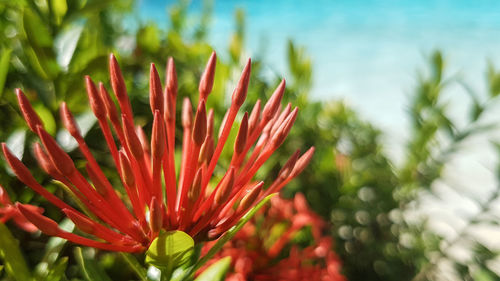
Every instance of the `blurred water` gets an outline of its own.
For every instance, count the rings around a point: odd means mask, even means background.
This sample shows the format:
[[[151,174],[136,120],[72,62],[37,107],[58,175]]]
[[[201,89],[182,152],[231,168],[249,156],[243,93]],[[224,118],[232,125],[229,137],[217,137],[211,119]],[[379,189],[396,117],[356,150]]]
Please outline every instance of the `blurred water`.
[[[277,0],[273,1],[257,0],[231,1],[215,1],[212,28],[209,37],[215,49],[220,51],[227,50],[229,37],[234,28],[233,11],[240,6],[246,11],[247,35],[246,45],[250,56],[262,55],[261,50],[265,47],[264,58],[273,72],[286,76],[286,40],[290,38],[306,48],[314,63],[314,80],[313,97],[321,99],[344,98],[356,107],[366,116],[384,127],[398,131],[404,127],[406,99],[415,82],[417,68],[421,68],[427,55],[436,48],[442,49],[449,60],[451,72],[463,71],[475,87],[482,89],[484,80],[484,71],[487,58],[500,63],[500,1],[486,0],[471,1],[463,0],[426,0],[422,1],[400,0],[371,1],[351,0],[333,1]],[[155,0],[144,0],[139,4],[142,17],[165,23],[165,1]],[[200,1],[193,1],[190,8],[195,15],[201,8]]]

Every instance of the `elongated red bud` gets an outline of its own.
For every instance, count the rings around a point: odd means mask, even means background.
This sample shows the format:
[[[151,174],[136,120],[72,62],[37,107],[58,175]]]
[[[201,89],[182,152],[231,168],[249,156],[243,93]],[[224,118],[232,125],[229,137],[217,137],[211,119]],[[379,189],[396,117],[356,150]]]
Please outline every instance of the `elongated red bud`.
[[[214,152],[214,142],[212,137],[207,137],[204,142],[202,146],[201,145],[200,153],[198,161],[200,164],[206,161],[207,163],[210,162],[212,156]]]
[[[228,117],[229,111],[227,111],[224,116],[220,125],[218,134],[218,138],[220,139],[224,128],[225,126],[226,121],[227,123],[227,119]]]
[[[174,97],[174,100],[177,95],[177,91],[178,85],[177,78],[176,69],[174,61],[172,57],[169,57],[168,60],[166,74],[166,86],[167,94]]]
[[[298,108],[295,108],[284,121],[282,125],[276,131],[271,140],[271,144],[272,143],[274,147],[279,147],[284,141],[291,129],[296,119],[298,112]]]
[[[125,184],[130,187],[134,187],[135,183],[135,179],[129,160],[122,149],[119,152],[119,161],[121,169],[122,178]]]
[[[103,83],[99,82],[99,90],[105,109],[105,111],[108,117],[113,123],[118,124],[120,123],[119,118],[118,112],[115,104],[111,98]]]
[[[81,138],[81,136],[79,128],[71,112],[67,106],[66,102],[63,102],[61,107],[60,110],[60,115],[62,120],[65,127],[68,131],[75,139],[77,138]]]
[[[260,193],[264,183],[262,180],[261,182],[260,182],[256,184],[248,190],[241,200],[239,205],[237,211],[238,212],[244,211],[251,207],[252,205],[255,201]]]
[[[89,164],[88,165],[87,163],[85,167],[88,175],[93,184],[93,185],[98,193],[105,198],[107,198],[108,192],[108,191],[106,188],[104,183],[99,177]]]
[[[150,104],[153,115],[155,111],[158,110],[162,113],[163,113],[163,109],[164,103],[163,98],[162,87],[159,75],[156,68],[154,63],[151,63],[150,70],[150,80],[149,84],[150,98]]]
[[[191,128],[192,122],[192,109],[190,101],[188,98],[184,98],[183,102],[182,113],[182,126],[185,128]]]
[[[164,154],[166,147],[166,140],[165,125],[161,115],[160,111],[156,110],[154,116],[154,118],[152,132],[151,146],[152,156],[158,159],[162,158]]]
[[[37,142],[34,145],[34,155],[40,167],[48,174],[54,177],[54,178],[58,178],[62,177],[62,176],[52,163],[48,156],[43,149],[41,145]]]
[[[200,97],[200,101],[202,100],[206,100],[206,99],[211,92],[212,90],[214,81],[216,64],[216,59],[217,59],[215,51],[213,51],[208,61],[203,74],[200,80],[199,89]]]
[[[295,177],[303,171],[307,166],[310,162],[313,156],[315,151],[315,147],[312,147],[302,155],[297,161],[289,177]]]
[[[177,76],[173,59],[170,57],[168,60],[166,75],[166,84],[164,98],[165,107],[164,105],[165,115],[165,120],[174,120],[176,112],[175,111],[175,106],[177,94]]]
[[[16,203],[17,209],[22,213],[24,217],[34,225],[42,232],[50,236],[57,236],[61,231],[58,226],[56,222],[46,217],[30,208],[27,207],[20,203]]]
[[[283,79],[270,98],[264,107],[262,115],[262,119],[266,122],[270,120],[274,115],[278,109],[284,94],[285,89],[286,85],[285,79]]]
[[[128,99],[127,94],[126,86],[125,83],[121,70],[117,61],[114,55],[115,54],[110,54],[109,61],[109,67],[110,77],[112,88],[116,96],[119,100],[124,99]]]
[[[300,154],[300,150],[299,149],[295,151],[295,152],[282,167],[278,174],[278,178],[281,180],[285,180],[290,174],[294,168],[296,163],[299,158]]]
[[[97,90],[97,89],[94,83],[91,78],[87,75],[86,77],[85,75],[85,84],[91,108],[94,113],[95,116],[100,120],[101,120],[105,117],[106,113],[106,109],[103,101],[101,96]]]
[[[246,144],[248,133],[248,114],[246,111],[245,113],[241,123],[238,134],[235,141],[234,150],[235,154],[238,155],[242,153],[244,151]]]
[[[255,104],[250,115],[249,120],[249,125],[248,130],[249,134],[252,134],[256,128],[260,120],[261,110],[261,101],[259,98]]]
[[[62,175],[69,176],[73,174],[76,168],[72,160],[68,154],[62,150],[62,149],[50,135],[42,128],[38,126],[38,134],[44,146],[51,161],[56,168]]]
[[[192,138],[194,143],[197,145],[201,146],[203,143],[205,139],[207,131],[207,120],[205,102],[203,99],[199,104],[195,118],[193,129]]]
[[[278,128],[282,125],[284,121],[289,115],[291,111],[292,106],[289,102],[281,114],[280,113],[277,119],[273,119],[270,123],[274,123],[273,124],[269,132],[272,136],[276,132]]]
[[[18,102],[21,112],[29,127],[32,132],[37,133],[37,126],[42,126],[43,128],[43,123],[40,118],[34,110],[30,103],[21,89],[17,88],[15,89]]]
[[[193,183],[188,192],[188,199],[190,203],[192,203],[196,202],[196,201],[200,195],[202,186],[201,188],[203,172],[203,170],[201,166],[196,173],[194,177]]]
[[[245,101],[248,89],[249,82],[251,71],[251,59],[249,58],[247,62],[236,87],[233,93],[232,98],[232,103],[236,105],[239,108],[243,103]]]
[[[217,190],[214,199],[215,206],[219,206],[221,204],[225,203],[231,193],[234,183],[235,173],[235,169],[231,168],[226,176],[223,178],[219,188]]]
[[[95,225],[95,223],[91,220],[80,214],[69,209],[64,209],[62,210],[69,219],[74,223],[77,228],[86,233],[90,234],[94,234],[96,230]]]
[[[211,137],[213,136],[214,126],[214,110],[212,109],[211,108],[208,112],[207,117],[207,137]]]
[[[37,183],[36,181],[25,165],[16,157],[14,156],[5,143],[2,143],[2,147],[3,153],[9,165],[18,178],[26,185],[29,186],[36,185]]]
[[[150,214],[149,212],[150,217],[149,222],[150,227],[153,233],[157,233],[162,229],[163,221],[163,215],[162,208],[158,200],[153,196],[150,203],[149,208]]]
[[[142,145],[138,137],[132,124],[129,123],[128,120],[124,114],[122,114],[122,122],[124,130],[126,143],[132,155],[135,159],[141,159],[143,156],[144,151],[143,150]]]
[[[151,153],[150,144],[150,142],[144,131],[141,126],[136,126],[136,131],[135,129],[138,138],[141,144],[142,149],[144,153],[149,154]]]

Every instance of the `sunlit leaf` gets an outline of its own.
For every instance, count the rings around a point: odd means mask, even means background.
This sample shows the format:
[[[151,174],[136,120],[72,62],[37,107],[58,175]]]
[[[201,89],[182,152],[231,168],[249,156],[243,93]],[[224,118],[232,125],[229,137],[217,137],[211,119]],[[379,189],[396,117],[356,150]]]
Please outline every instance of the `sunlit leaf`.
[[[39,116],[43,123],[46,131],[51,134],[54,134],[56,129],[56,123],[54,117],[49,109],[44,106],[43,104],[39,103],[33,106],[36,112]]]
[[[57,51],[57,62],[63,69],[67,69],[71,61],[81,35],[83,30],[83,26],[78,25],[69,29],[56,38],[55,43],[55,47]]]
[[[51,6],[57,23],[60,24],[68,9],[67,3],[66,0],[51,0]]]
[[[12,152],[17,158],[22,159],[25,147],[26,134],[26,130],[24,129],[19,129],[13,133],[9,137],[6,142],[7,145]]]
[[[229,269],[231,262],[231,257],[226,257],[221,259],[215,263],[211,265],[198,276],[195,280],[196,281],[223,281],[226,274]]]
[[[171,270],[181,266],[188,262],[193,252],[194,246],[194,239],[186,233],[181,231],[168,231],[166,232],[162,232],[158,237],[154,239],[146,253],[146,263],[151,264],[159,268],[166,268]]]

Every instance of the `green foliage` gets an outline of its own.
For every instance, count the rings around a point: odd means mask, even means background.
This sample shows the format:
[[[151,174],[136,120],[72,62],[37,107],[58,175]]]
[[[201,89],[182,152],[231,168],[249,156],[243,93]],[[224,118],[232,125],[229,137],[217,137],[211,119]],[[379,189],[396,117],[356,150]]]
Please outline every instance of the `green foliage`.
[[[201,274],[194,280],[197,281],[220,281],[224,280],[225,276],[229,269],[231,262],[231,258],[229,257],[225,257],[216,262],[210,266]]]
[[[2,223],[0,223],[0,257],[2,260],[6,271],[8,275],[18,281],[28,281],[32,280],[31,273],[23,257],[19,246],[19,242],[14,238],[8,228]]]
[[[85,280],[90,281],[98,280],[101,281],[110,281],[112,280],[104,271],[93,258],[85,256],[81,248],[77,246],[74,251],[75,258],[80,268],[81,273],[82,273]]]

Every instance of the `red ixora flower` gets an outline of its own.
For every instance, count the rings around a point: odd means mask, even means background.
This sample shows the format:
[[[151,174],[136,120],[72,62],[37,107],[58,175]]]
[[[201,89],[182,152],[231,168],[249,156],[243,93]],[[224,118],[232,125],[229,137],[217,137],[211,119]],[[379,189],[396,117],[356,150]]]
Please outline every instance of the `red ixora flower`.
[[[277,280],[300,281],[314,280],[327,281],[345,281],[346,279],[341,273],[341,261],[332,248],[333,240],[329,235],[323,235],[328,225],[322,218],[310,209],[304,196],[298,192],[292,200],[284,199],[278,196],[273,197],[270,204],[259,211],[230,242],[224,245],[214,258],[206,263],[200,272],[221,258],[231,256],[232,269],[226,277],[225,281],[244,281],[251,280],[260,281]],[[294,237],[308,227],[313,237],[306,246],[303,242],[294,242]],[[203,245],[202,254],[206,253],[213,246],[214,241]]]
[[[244,113],[234,145],[234,152],[229,167],[220,181],[212,187],[210,181],[239,110],[246,97],[250,75],[251,63],[249,59],[232,95],[231,104],[221,125],[218,138],[214,137],[214,121],[213,110],[206,111],[206,101],[213,87],[216,62],[216,54],[212,53],[199,84],[199,99],[194,117],[189,99],[183,99],[182,116],[183,136],[181,165],[178,179],[176,175],[174,158],[177,85],[177,78],[173,59],[169,57],[166,72],[166,88],[162,87],[155,65],[151,63],[149,92],[151,110],[154,117],[150,143],[141,128],[134,126],[132,110],[122,73],[114,56],[110,54],[109,67],[112,88],[118,102],[118,109],[102,83],[97,88],[89,76],[84,77],[90,104],[99,124],[127,196],[120,196],[103,173],[84,140],[70,111],[64,102],[61,108],[61,117],[65,127],[78,143],[79,149],[86,159],[86,175],[76,168],[70,157],[45,130],[43,124],[20,89],[16,93],[21,111],[30,129],[41,138],[41,143],[35,143],[34,154],[44,171],[67,186],[85,206],[89,215],[82,213],[47,191],[35,180],[27,168],[2,144],[3,151],[9,165],[20,180],[60,209],[73,221],[78,229],[93,236],[95,240],[62,230],[56,222],[24,205],[16,203],[18,210],[40,230],[48,235],[57,236],[82,245],[113,251],[140,252],[145,250],[162,229],[184,231],[199,241],[215,239],[231,227],[254,205],[266,195],[278,191],[306,167],[314,151],[313,147],[299,157],[300,152],[295,153],[286,163],[273,183],[265,190],[261,182],[248,187],[257,171],[283,142],[297,117],[298,110],[289,104],[282,110],[281,103],[285,88],[284,79],[280,84],[265,105],[261,109],[261,100],[256,103],[250,115]]]

